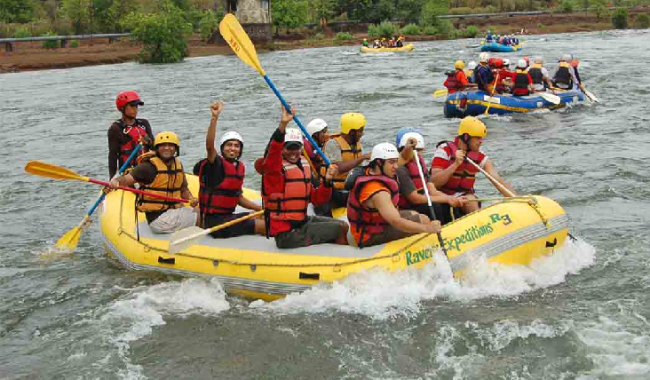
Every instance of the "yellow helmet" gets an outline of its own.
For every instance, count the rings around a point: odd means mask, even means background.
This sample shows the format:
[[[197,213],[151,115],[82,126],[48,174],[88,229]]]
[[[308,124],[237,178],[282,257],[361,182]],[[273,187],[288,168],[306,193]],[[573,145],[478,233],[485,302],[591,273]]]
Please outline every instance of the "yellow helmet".
[[[487,137],[487,128],[485,124],[481,121],[475,117],[467,116],[460,121],[458,132],[458,137],[466,134],[473,137]]]
[[[465,68],[465,64],[464,61],[460,60],[457,60],[454,65],[455,69],[459,69],[461,70]]]
[[[165,143],[171,143],[176,145],[178,150],[180,146],[180,142],[178,137],[174,132],[168,131],[158,133],[155,137],[154,142],[154,149],[157,145]]]
[[[349,134],[351,130],[357,130],[365,127],[366,123],[366,119],[364,115],[360,113],[347,113],[342,115],[340,122],[340,130],[342,134]]]

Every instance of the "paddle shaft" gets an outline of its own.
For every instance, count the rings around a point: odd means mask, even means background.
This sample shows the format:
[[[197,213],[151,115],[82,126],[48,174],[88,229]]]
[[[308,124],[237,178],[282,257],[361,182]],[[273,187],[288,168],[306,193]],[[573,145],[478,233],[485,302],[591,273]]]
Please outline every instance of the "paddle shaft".
[[[265,210],[258,210],[260,211],[253,212],[249,214],[244,216],[219,225],[215,226],[192,235],[171,242],[169,246],[176,246],[199,238],[205,236],[209,234],[226,228],[249,219],[254,218],[263,214]]]
[[[432,220],[437,220],[435,212],[428,189],[427,182],[424,176],[423,172],[416,149],[413,149],[414,159],[415,159],[421,181],[422,181],[424,190],[427,200],[429,208],[430,214]],[[441,234],[441,232],[437,232],[437,236],[439,241],[440,246],[443,252],[448,260],[448,257]]]
[[[179,198],[169,197],[157,194],[136,189],[128,187],[122,186],[117,187],[121,190],[127,191],[138,194],[148,196],[165,200],[173,202],[182,203],[187,203],[190,201],[185,199]],[[93,183],[105,186],[105,187],[109,187],[111,183],[91,178],[87,178],[87,181]]]
[[[117,174],[122,174],[126,169],[141,149],[143,145],[138,144],[130,155],[127,159],[119,169]],[[106,194],[103,192],[94,204],[87,213],[87,217],[90,217],[105,198]]]
[[[317,152],[323,159],[324,163],[328,166],[331,164],[330,160],[326,156],[312,137],[307,131],[298,117],[294,115],[293,119],[310,142]],[[287,111],[287,112],[291,113],[291,108],[284,99],[273,83],[266,74],[263,77],[268,85],[279,99]]]
[[[477,164],[470,158],[466,157],[467,161],[469,162],[485,175],[493,184],[501,189],[510,197],[515,197],[515,194],[498,181],[495,179],[482,168]]]
[[[499,77],[499,72],[497,72],[497,73],[494,85],[490,95],[490,98],[488,102],[488,105],[484,113],[486,115],[487,115],[492,103],[491,99],[494,94],[495,91],[498,83]]]

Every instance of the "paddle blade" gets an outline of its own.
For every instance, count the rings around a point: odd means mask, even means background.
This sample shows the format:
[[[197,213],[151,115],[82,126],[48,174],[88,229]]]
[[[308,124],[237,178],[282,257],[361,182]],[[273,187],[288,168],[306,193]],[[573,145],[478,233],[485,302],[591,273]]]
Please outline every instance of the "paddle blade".
[[[592,93],[589,91],[585,90],[584,92],[587,97],[594,102],[599,103],[599,99]]]
[[[540,96],[547,101],[556,105],[560,104],[561,100],[562,99],[558,96],[553,94],[547,93],[539,93]]]
[[[179,231],[175,232],[171,235],[170,240],[168,251],[169,253],[174,254],[182,251],[186,249],[195,244],[202,237],[208,234],[211,231],[208,229],[205,230],[201,228],[196,226],[192,226]]]
[[[257,70],[263,77],[265,73],[258,59],[256,51],[254,46],[250,39],[235,16],[231,14],[227,14],[219,24],[219,29],[220,33],[224,39],[229,45],[235,53],[243,62]]]
[[[45,163],[38,161],[31,161],[26,164],[25,171],[30,174],[42,176],[60,180],[73,180],[88,181],[88,177],[83,177],[72,171],[62,167]]]
[[[59,239],[56,244],[56,247],[70,251],[73,251],[77,246],[83,229],[77,226],[70,230]]]
[[[440,90],[436,90],[433,94],[434,97],[438,97],[445,96],[448,94],[448,90],[446,89],[438,89]]]

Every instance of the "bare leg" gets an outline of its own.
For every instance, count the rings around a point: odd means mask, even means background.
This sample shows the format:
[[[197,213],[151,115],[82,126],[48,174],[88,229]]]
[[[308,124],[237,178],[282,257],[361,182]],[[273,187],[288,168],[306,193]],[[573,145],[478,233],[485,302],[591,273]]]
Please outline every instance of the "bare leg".
[[[474,202],[468,202],[462,207],[463,213],[468,214],[475,211],[478,211],[480,207],[478,202],[472,201]],[[478,198],[473,194],[467,194],[466,196],[468,200],[475,200]]]

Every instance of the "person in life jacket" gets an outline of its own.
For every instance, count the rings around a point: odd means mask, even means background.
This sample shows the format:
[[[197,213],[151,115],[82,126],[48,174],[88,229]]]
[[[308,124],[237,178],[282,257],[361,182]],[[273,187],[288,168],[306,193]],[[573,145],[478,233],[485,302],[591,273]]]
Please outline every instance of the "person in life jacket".
[[[562,89],[569,90],[575,88],[579,83],[574,70],[570,63],[571,59],[571,55],[565,54],[560,60],[558,68],[553,78],[553,82],[555,86]]]
[[[125,91],[118,94],[115,101],[116,107],[122,114],[121,118],[112,123],[108,130],[108,141],[109,151],[108,156],[109,178],[113,178],[119,169],[139,143],[145,145],[138,155],[143,154],[146,150],[151,148],[151,143],[153,140],[153,135],[151,127],[149,123],[146,119],[137,119],[138,107],[145,104],[140,98],[138,93],[134,91]],[[134,167],[137,161],[133,159],[128,167]]]
[[[533,82],[531,77],[526,70],[527,65],[524,59],[520,59],[517,64],[516,73],[511,92],[515,96],[526,96],[533,92]]]
[[[322,205],[330,200],[332,193],[332,179],[336,177],[338,168],[336,164],[331,164],[317,187],[313,187],[311,170],[307,162],[302,158],[303,137],[299,129],[285,127],[293,119],[294,109],[290,114],[283,106],[281,122],[272,137],[263,164],[262,192],[267,226],[267,236],[274,237],[277,248],[293,248],[328,243],[347,245],[348,223],[331,218],[319,216],[308,216],[306,211],[310,202],[315,206]]]
[[[403,40],[404,42],[404,38],[403,36],[399,36],[396,41],[396,47],[403,47],[404,45]]]
[[[575,59],[574,60],[574,55],[570,54],[571,59],[569,62],[574,71],[577,82],[577,86],[583,93],[586,91],[584,87],[583,83],[579,74],[578,65],[579,67],[579,61]]]
[[[464,71],[466,77],[469,83],[474,83],[474,77],[473,79],[474,73],[475,68],[476,70],[477,64],[475,61],[471,61],[467,66],[467,67]]]
[[[495,78],[494,83],[496,87],[495,90],[496,93],[504,93],[508,91],[508,85],[514,76],[514,73],[513,73],[507,69],[507,66],[504,67],[505,60],[497,57],[493,57],[488,60],[488,64],[494,71],[498,73],[498,82],[496,75]]]
[[[456,196],[467,196],[468,202],[461,208],[464,215],[480,209],[480,204],[471,201],[476,199],[474,188],[475,178],[479,170],[465,158],[469,158],[514,194],[517,193],[499,176],[495,166],[489,158],[480,149],[484,139],[487,135],[487,128],[483,122],[474,117],[468,116],[461,120],[458,131],[458,136],[453,141],[444,141],[438,144],[431,166],[430,175],[436,188],[449,195]],[[501,187],[496,187],[505,197],[509,196]]]
[[[350,231],[357,245],[361,248],[385,243],[420,233],[438,233],[441,229],[440,221],[431,221],[427,216],[412,210],[398,210],[399,196],[399,185],[396,179],[399,153],[394,145],[389,143],[382,143],[373,147],[370,163],[361,174],[354,179],[354,184],[349,197],[347,208],[347,215],[350,225]]]
[[[332,199],[330,203],[331,208],[343,207],[347,204],[348,192],[344,187],[345,180],[349,172],[354,168],[360,165],[363,161],[368,159],[370,155],[362,153],[362,146],[361,139],[363,135],[366,124],[366,119],[364,115],[360,113],[346,113],[341,116],[340,123],[340,135],[331,137],[325,144],[323,151],[332,164],[336,164],[338,168],[338,173],[333,180],[333,192]],[[326,167],[321,167],[321,177],[323,177],[326,170]]]
[[[459,60],[454,63],[454,71],[447,72],[447,78],[443,85],[448,88],[448,93],[452,94],[458,91],[462,91],[468,87],[475,87],[475,85],[469,83],[464,71],[465,65],[464,61]]]
[[[420,132],[412,128],[402,128],[398,131],[396,140],[398,149],[400,155],[398,163],[397,176],[399,185],[400,199],[398,203],[400,210],[414,210],[421,214],[429,215],[430,212],[428,204],[428,200],[424,191],[424,183],[426,184],[434,209],[436,215],[443,225],[451,221],[447,216],[449,211],[442,208],[442,204],[447,204],[453,207],[462,207],[466,201],[466,197],[453,197],[443,193],[436,189],[434,185],[430,180],[426,164],[422,155],[425,147],[424,139]],[[414,150],[417,151],[419,161],[422,173],[422,178],[415,160]]]
[[[325,143],[329,140],[328,125],[323,119],[317,118],[310,121],[305,128],[312,138],[317,144],[319,149],[323,150]],[[323,160],[311,143],[308,138],[304,138],[303,145],[306,157],[313,167],[315,171],[314,175],[317,176],[320,172],[323,165]]]
[[[491,69],[488,64],[489,54],[484,52],[479,55],[479,65],[474,72],[474,82],[478,87],[478,89],[489,93],[493,92],[491,86],[492,86],[495,79]]]
[[[368,40],[365,37],[362,42],[362,46],[367,47],[369,46]]]
[[[527,71],[531,78],[533,83],[533,91],[543,91],[547,88],[553,87],[551,82],[549,76],[548,70],[543,66],[543,57],[539,56],[534,58],[533,63],[528,69]]]
[[[243,195],[243,186],[245,175],[245,164],[240,161],[245,143],[239,133],[232,131],[225,132],[219,142],[219,152],[215,146],[215,141],[218,118],[224,108],[223,102],[215,102],[210,106],[212,117],[206,136],[206,145],[207,158],[202,159],[195,164],[193,173],[199,177],[199,206],[200,216],[198,225],[203,228],[210,228],[244,216],[250,212],[235,213],[235,208],[239,206],[257,212],[263,208]],[[252,234],[265,235],[265,224],[263,218],[258,219],[249,219],[220,230],[212,232],[211,236],[215,238],[226,238]]]
[[[145,213],[147,220],[152,231],[158,234],[169,234],[184,228],[196,225],[198,215],[194,208],[199,203],[189,190],[186,177],[183,171],[183,165],[178,157],[180,144],[178,136],[174,133],[166,131],[156,134],[153,145],[154,152],[149,152],[141,157],[137,166],[128,173],[114,178],[110,182],[110,189],[116,189],[120,186],[133,186],[136,182],[141,185],[140,189],[146,191],[169,197],[187,199],[191,207],[183,207],[183,203],[176,203],[158,198],[145,195],[138,195],[136,202],[137,210]]]

